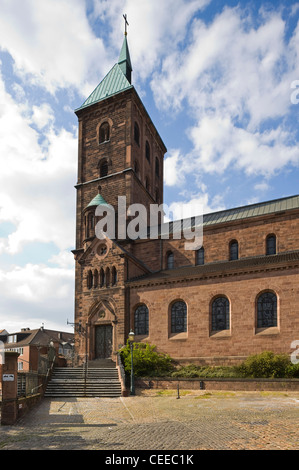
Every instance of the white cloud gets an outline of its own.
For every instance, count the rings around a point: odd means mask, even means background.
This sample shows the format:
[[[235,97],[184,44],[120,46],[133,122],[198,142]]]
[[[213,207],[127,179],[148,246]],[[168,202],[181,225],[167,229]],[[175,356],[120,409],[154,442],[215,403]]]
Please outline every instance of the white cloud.
[[[129,25],[128,30],[128,38],[131,54],[134,59],[133,64],[139,64],[133,72],[136,73],[133,78],[144,79],[155,69],[159,66],[161,58],[168,55],[169,51],[174,49],[185,36],[189,22],[194,14],[199,11],[204,9],[212,0],[145,0],[137,2],[133,0],[94,0],[94,14],[99,17],[104,21],[109,22],[112,27],[110,38],[110,43],[114,44],[115,48],[119,48],[120,40],[124,30],[124,24],[122,13],[126,13],[128,18]]]
[[[15,72],[27,82],[41,86],[53,93],[59,88],[65,88],[69,86],[74,86],[80,89],[84,94],[90,92],[90,83],[95,83],[99,73],[104,73],[109,63],[103,41],[94,35],[88,22],[85,9],[85,3],[80,0],[21,0],[1,1],[0,32],[0,47],[10,53],[14,60]]]
[[[74,245],[74,238],[75,191],[73,187],[76,180],[77,136],[65,130],[56,131],[51,127],[44,136],[45,140],[40,145],[39,140],[40,134],[30,126],[31,122],[26,105],[16,103],[6,91],[0,76],[0,100],[2,104],[0,114],[0,154],[6,157],[0,176],[0,221],[8,221],[16,226],[16,230],[8,236],[7,240],[1,242],[1,248],[11,253],[18,253],[27,242],[39,241],[47,243],[52,242],[62,250]],[[34,109],[33,114],[35,120],[39,116],[43,125],[54,119],[49,106],[43,107]]]
[[[295,76],[299,76],[299,63],[297,51],[299,44],[299,22],[291,39],[286,44],[285,31],[286,25],[279,12],[261,13],[259,26],[239,8],[225,8],[209,25],[198,19],[193,21],[189,36],[190,40],[185,50],[174,49],[163,61],[161,71],[155,74],[151,84],[157,105],[169,112],[183,112],[187,104],[194,121],[189,130],[189,135],[193,148],[188,156],[170,159],[169,164],[174,162],[176,170],[190,173],[215,172],[222,173],[230,167],[240,169],[249,175],[257,173],[272,175],[288,164],[299,166],[299,153],[291,131],[285,130],[283,121],[290,111],[290,84]],[[268,131],[269,120],[276,124]],[[172,175],[171,181],[176,181]]]
[[[6,328],[9,332],[18,331],[23,327],[38,328],[43,322],[46,328],[50,328],[66,330],[66,322],[68,318],[72,318],[73,311],[73,302],[69,300],[74,298],[74,274],[73,269],[54,268],[50,268],[44,265],[38,265],[28,264],[23,267],[15,267],[5,272],[0,270],[0,294],[1,298],[0,319],[1,328]]]
[[[182,157],[178,150],[170,150],[167,157],[164,161],[164,181],[167,186],[174,186],[179,184],[182,185],[184,180],[182,172],[178,165],[181,160],[182,162]]]
[[[51,107],[48,103],[43,103],[42,105],[38,106],[33,106],[32,109],[32,118],[31,116],[32,121],[37,127],[40,130],[44,128],[48,125],[54,121],[54,115],[53,111]]]

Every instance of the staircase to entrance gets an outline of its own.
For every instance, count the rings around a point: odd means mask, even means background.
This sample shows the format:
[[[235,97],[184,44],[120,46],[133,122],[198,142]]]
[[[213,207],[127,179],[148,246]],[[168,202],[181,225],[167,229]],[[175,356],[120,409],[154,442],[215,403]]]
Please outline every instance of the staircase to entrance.
[[[58,367],[54,369],[51,379],[46,387],[45,397],[113,397],[120,397],[122,393],[121,386],[116,365],[111,359],[97,359],[99,360],[89,361],[87,366],[69,367]]]

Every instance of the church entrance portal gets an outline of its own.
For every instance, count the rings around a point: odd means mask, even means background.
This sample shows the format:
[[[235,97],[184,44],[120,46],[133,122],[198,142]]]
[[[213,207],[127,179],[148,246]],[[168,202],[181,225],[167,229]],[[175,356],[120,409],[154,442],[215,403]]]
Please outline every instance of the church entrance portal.
[[[112,354],[112,325],[103,325],[99,326],[96,326],[95,333],[95,357],[98,358],[104,359],[105,358],[110,358]]]

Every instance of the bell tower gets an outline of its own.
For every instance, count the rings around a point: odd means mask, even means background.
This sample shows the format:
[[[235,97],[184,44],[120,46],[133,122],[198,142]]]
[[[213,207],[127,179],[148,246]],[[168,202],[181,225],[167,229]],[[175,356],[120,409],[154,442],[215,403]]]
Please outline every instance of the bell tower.
[[[125,33],[118,61],[84,102],[75,112],[78,118],[78,178],[76,186],[77,194],[76,225],[76,248],[73,252],[76,261],[75,306],[75,322],[90,323],[91,315],[96,315],[96,305],[103,297],[108,295],[110,304],[113,305],[113,297],[116,293],[116,287],[124,286],[125,274],[120,266],[123,261],[116,260],[114,264],[110,260],[109,273],[118,268],[117,279],[113,290],[105,277],[105,284],[94,280],[100,278],[99,273],[104,271],[104,266],[110,255],[100,258],[95,231],[97,220],[95,211],[98,205],[108,204],[114,207],[116,215],[118,211],[118,196],[125,196],[127,208],[134,203],[144,204],[149,214],[150,204],[163,203],[163,161],[166,148],[149,116],[132,83],[132,68],[127,38],[126,26]],[[118,294],[118,308],[113,314],[116,322],[113,327],[113,348],[118,348],[119,344],[124,344],[125,320],[126,315],[124,298],[121,302]],[[92,331],[88,347],[92,358],[96,347],[92,343]],[[130,244],[126,249],[130,250]]]

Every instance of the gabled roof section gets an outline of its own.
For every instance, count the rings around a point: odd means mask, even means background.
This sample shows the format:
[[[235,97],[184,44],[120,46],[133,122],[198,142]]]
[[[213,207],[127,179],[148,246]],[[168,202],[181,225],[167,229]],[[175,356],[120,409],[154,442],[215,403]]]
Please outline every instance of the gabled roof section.
[[[75,112],[87,107],[95,103],[105,99],[109,97],[133,87],[128,80],[124,74],[119,64],[115,64],[111,70],[95,89],[82,105],[81,107],[75,110]]]

